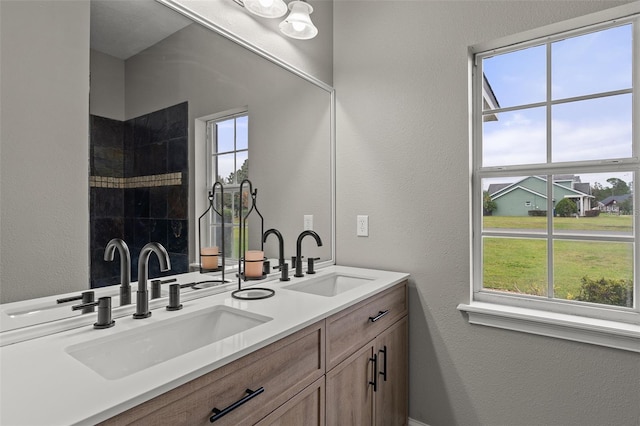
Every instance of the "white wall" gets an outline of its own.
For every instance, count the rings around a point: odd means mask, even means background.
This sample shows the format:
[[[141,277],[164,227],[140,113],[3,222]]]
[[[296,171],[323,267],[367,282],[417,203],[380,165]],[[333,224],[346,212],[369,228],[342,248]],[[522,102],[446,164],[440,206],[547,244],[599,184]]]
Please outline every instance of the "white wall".
[[[334,8],[334,84],[337,96],[337,263],[410,272],[410,417],[430,425],[637,425],[640,421],[640,358],[634,353],[468,324],[464,315],[455,308],[460,302],[469,302],[469,152],[467,46],[614,6],[621,2],[589,1],[336,1]],[[356,214],[369,214],[370,238],[355,237]]]
[[[0,4],[1,80],[2,107],[1,112],[0,223],[0,281],[2,289],[0,303],[88,288],[88,222],[89,218],[88,179],[89,13],[89,1],[13,1],[1,0]]]

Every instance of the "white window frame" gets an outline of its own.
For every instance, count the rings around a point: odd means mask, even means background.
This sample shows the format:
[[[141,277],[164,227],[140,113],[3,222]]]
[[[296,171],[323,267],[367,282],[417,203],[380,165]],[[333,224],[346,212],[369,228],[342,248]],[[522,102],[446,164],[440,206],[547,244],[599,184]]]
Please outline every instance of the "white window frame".
[[[640,91],[640,54],[633,57],[633,118],[634,125],[632,158],[613,161],[597,165],[593,162],[562,163],[562,165],[493,167],[491,171],[478,173],[482,152],[481,142],[482,128],[482,72],[478,70],[479,58],[485,55],[511,51],[516,44],[520,48],[555,41],[558,34],[578,35],[625,22],[634,22],[634,52],[640,52],[640,6],[636,3],[606,10],[517,35],[473,46],[469,50],[469,86],[472,90],[470,99],[471,117],[471,152],[470,201],[472,234],[470,244],[471,281],[469,303],[459,305],[458,309],[467,313],[470,323],[589,343],[636,352],[640,352],[640,240],[640,214],[634,215],[634,307],[623,309],[595,304],[578,303],[559,299],[544,299],[521,295],[482,291],[481,249],[482,237],[482,202],[481,179],[489,177],[524,176],[544,173],[555,174],[561,173],[610,172],[617,169],[631,170],[636,173],[633,184],[634,195],[638,193],[640,186],[637,181],[640,174]],[[551,193],[552,182],[549,178],[547,192]],[[640,201],[634,199],[636,212]]]
[[[226,121],[233,119],[235,125],[235,120],[240,117],[249,117],[249,112],[247,108],[241,108],[210,116],[205,120],[206,130],[206,151],[207,157],[206,168],[207,196],[218,177],[214,170],[214,158],[221,154],[216,149],[217,136],[214,130],[216,123]],[[240,181],[233,184],[229,184],[223,183],[225,194],[232,193],[232,210],[237,206],[233,206],[234,200],[233,194],[240,190]],[[218,224],[216,226],[212,211],[206,225],[209,228],[214,228],[213,235],[217,230]],[[222,154],[225,154],[242,152],[246,151],[248,159],[249,148],[237,150],[236,141],[234,138],[234,151],[226,151]],[[238,249],[237,247],[232,247],[231,256],[225,259],[228,265],[232,261],[237,261],[238,257],[234,256],[234,251]],[[231,227],[233,233],[233,228],[239,228],[239,224],[230,223],[232,224],[225,223],[225,227]],[[208,239],[205,243],[209,245],[215,245],[210,239],[211,232],[206,233]],[[241,166],[236,163],[235,171]],[[214,196],[218,196],[217,192]]]

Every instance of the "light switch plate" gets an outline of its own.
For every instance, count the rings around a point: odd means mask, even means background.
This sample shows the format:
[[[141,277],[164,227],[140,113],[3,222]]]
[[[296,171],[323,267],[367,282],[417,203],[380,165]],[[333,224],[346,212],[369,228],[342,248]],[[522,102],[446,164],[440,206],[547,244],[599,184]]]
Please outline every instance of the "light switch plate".
[[[313,230],[313,215],[304,215],[304,224],[303,226],[304,230]]]

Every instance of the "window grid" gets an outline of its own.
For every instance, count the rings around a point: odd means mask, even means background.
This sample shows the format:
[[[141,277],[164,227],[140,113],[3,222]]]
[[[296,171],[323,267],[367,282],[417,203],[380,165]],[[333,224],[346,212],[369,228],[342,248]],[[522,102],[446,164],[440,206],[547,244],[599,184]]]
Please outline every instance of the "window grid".
[[[554,219],[552,214],[547,214],[546,233],[515,232],[511,233],[484,231],[483,226],[483,205],[482,178],[546,175],[547,196],[546,203],[547,212],[552,212],[554,207],[553,195],[554,175],[568,173],[614,173],[622,170],[632,172],[633,177],[632,189],[634,194],[638,194],[638,133],[637,129],[640,113],[638,96],[633,97],[633,124],[632,157],[593,161],[553,162],[552,137],[552,106],[561,104],[624,94],[633,94],[632,88],[552,100],[552,43],[561,39],[621,25],[633,24],[634,53],[638,50],[640,27],[637,16],[612,23],[603,23],[592,27],[545,38],[546,52],[546,100],[541,102],[482,110],[484,76],[482,64],[484,58],[538,45],[540,40],[479,53],[474,56],[473,71],[474,84],[473,101],[474,108],[472,136],[474,140],[472,186],[472,225],[474,230],[472,243],[473,269],[472,300],[492,302],[530,308],[533,300],[540,308],[555,312],[585,314],[589,316],[639,323],[640,298],[640,286],[637,273],[640,256],[638,245],[638,237],[640,221],[637,208],[637,200],[634,199],[633,236],[598,236],[560,235],[554,231]],[[606,305],[594,304],[554,298],[554,242],[563,240],[590,241],[618,241],[632,242],[634,247],[633,260],[634,296],[632,309]],[[483,237],[547,239],[547,295],[543,297],[521,294],[509,294],[483,289]],[[542,106],[546,107],[546,164],[482,167],[483,153],[483,118],[498,113],[528,109]],[[639,88],[638,57],[634,55],[632,85]]]
[[[225,115],[207,122],[207,142],[208,159],[207,172],[208,192],[212,188],[215,182],[220,181],[224,186],[225,196],[223,201],[218,200],[218,193],[214,194],[214,206],[222,206],[221,210],[224,214],[225,206],[232,212],[239,211],[240,185],[237,172],[242,166],[237,159],[239,154],[246,153],[246,158],[248,162],[248,140],[244,141],[245,148],[238,148],[238,119],[248,119],[248,111],[243,111]],[[239,223],[233,219],[233,213],[231,224],[225,219],[225,226],[227,230],[227,240],[226,257],[230,260],[237,260],[239,256],[237,252],[238,248],[234,246],[232,236],[238,234]],[[211,210],[207,222],[206,243],[214,246],[220,239],[217,234],[219,230],[219,216]],[[233,148],[222,151],[218,151],[221,137],[220,124],[233,122]],[[233,155],[233,181],[229,182],[227,177],[220,174],[220,157]]]

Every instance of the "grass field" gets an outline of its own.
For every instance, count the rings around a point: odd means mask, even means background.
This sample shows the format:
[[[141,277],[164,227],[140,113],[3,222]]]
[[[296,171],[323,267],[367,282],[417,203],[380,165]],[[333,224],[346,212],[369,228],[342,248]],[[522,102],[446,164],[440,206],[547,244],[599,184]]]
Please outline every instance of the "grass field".
[[[581,278],[633,279],[633,245],[629,243],[611,242],[568,241],[556,240],[553,247],[554,279],[554,297],[565,299],[572,299],[580,293]],[[485,237],[483,241],[483,255],[484,269],[483,282],[485,288],[543,296],[547,296],[547,240]],[[593,218],[553,218],[558,229],[600,230],[632,232],[632,216],[602,216]],[[497,217],[485,217],[485,227],[519,229],[544,229],[546,225],[546,217]]]
[[[603,231],[632,232],[633,228],[633,216],[629,215],[624,216],[608,215],[603,215],[596,217],[581,217],[576,219],[575,217],[553,217],[554,229],[563,230],[583,230],[587,231],[594,230]],[[545,229],[547,224],[547,217],[497,216],[483,216],[483,228],[534,229]]]

